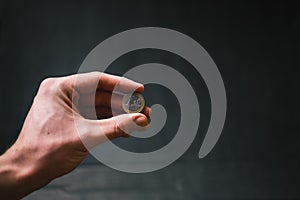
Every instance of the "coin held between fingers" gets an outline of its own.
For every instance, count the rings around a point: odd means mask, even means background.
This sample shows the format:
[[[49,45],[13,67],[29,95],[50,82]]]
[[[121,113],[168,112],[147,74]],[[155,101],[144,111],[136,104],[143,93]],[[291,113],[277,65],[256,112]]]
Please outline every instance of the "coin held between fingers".
[[[145,105],[145,101],[143,96],[139,93],[134,92],[136,93],[132,93],[126,94],[124,95],[122,101],[122,106],[123,110],[127,113],[138,113],[142,111]]]

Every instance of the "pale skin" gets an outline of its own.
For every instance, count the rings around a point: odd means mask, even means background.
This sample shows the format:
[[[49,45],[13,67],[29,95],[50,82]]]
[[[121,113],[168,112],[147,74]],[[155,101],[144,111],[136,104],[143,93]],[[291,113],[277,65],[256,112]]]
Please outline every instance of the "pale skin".
[[[24,123],[21,131],[17,140],[4,154],[0,156],[0,199],[19,199],[36,190],[46,185],[56,178],[64,175],[70,172],[77,167],[88,154],[88,150],[108,140],[120,137],[128,137],[132,131],[143,130],[148,127],[148,118],[152,111],[147,107],[140,113],[122,114],[121,110],[121,96],[116,95],[116,98],[112,98],[112,91],[125,92],[123,93],[134,91],[142,93],[144,89],[143,85],[130,80],[115,76],[98,72],[82,74],[74,75],[58,78],[53,78],[47,79],[42,82]],[[91,110],[94,111],[96,106],[97,119],[91,119],[89,115]],[[111,105],[116,110],[117,116],[111,112]]]

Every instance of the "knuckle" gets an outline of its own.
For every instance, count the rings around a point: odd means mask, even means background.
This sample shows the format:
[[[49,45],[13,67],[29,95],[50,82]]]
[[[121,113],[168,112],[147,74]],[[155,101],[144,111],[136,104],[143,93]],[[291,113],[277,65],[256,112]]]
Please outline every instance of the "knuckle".
[[[43,94],[41,95],[50,94],[55,90],[56,81],[56,78],[47,78],[43,80],[40,85],[38,92],[38,94]]]
[[[55,93],[66,88],[67,88],[67,84],[64,78],[45,78],[41,83],[39,88],[39,92],[43,94],[49,94]]]
[[[124,136],[124,134],[125,134],[119,126],[117,122],[115,121],[114,121],[113,125],[114,135],[115,139],[116,138]]]
[[[55,78],[47,78],[43,80],[40,85],[42,87],[46,87],[53,84],[55,82]]]
[[[93,71],[89,73],[95,76],[99,76],[103,73],[98,71],[97,71]]]

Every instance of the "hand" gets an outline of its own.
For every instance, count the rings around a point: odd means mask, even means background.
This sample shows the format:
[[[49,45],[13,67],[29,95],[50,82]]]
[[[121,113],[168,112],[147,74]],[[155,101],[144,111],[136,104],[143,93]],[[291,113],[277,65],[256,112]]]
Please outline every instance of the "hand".
[[[37,189],[48,184],[51,180],[68,173],[78,166],[88,153],[88,149],[109,139],[120,137],[126,137],[133,131],[138,130],[142,130],[148,127],[147,118],[150,114],[150,109],[145,107],[142,113],[126,114],[121,114],[121,97],[118,93],[112,98],[113,90],[120,92],[143,92],[144,88],[141,84],[120,77],[98,72],[89,73],[69,76],[60,78],[51,78],[47,79],[42,82],[29,112],[26,118],[20,134],[16,142],[5,154],[0,157],[0,198],[5,197],[11,199],[20,198]],[[97,119],[92,119],[91,111],[96,111]],[[113,116],[112,109],[112,105],[115,111],[122,115]],[[132,125],[134,121],[136,125]]]

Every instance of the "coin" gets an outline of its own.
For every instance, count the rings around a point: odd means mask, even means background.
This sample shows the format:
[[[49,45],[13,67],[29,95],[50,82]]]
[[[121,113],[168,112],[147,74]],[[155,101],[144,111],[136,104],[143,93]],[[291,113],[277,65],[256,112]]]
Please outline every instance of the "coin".
[[[123,96],[122,103],[123,110],[127,113],[138,113],[142,111],[145,105],[145,101],[143,96],[139,93],[128,93],[130,94],[126,94]]]

